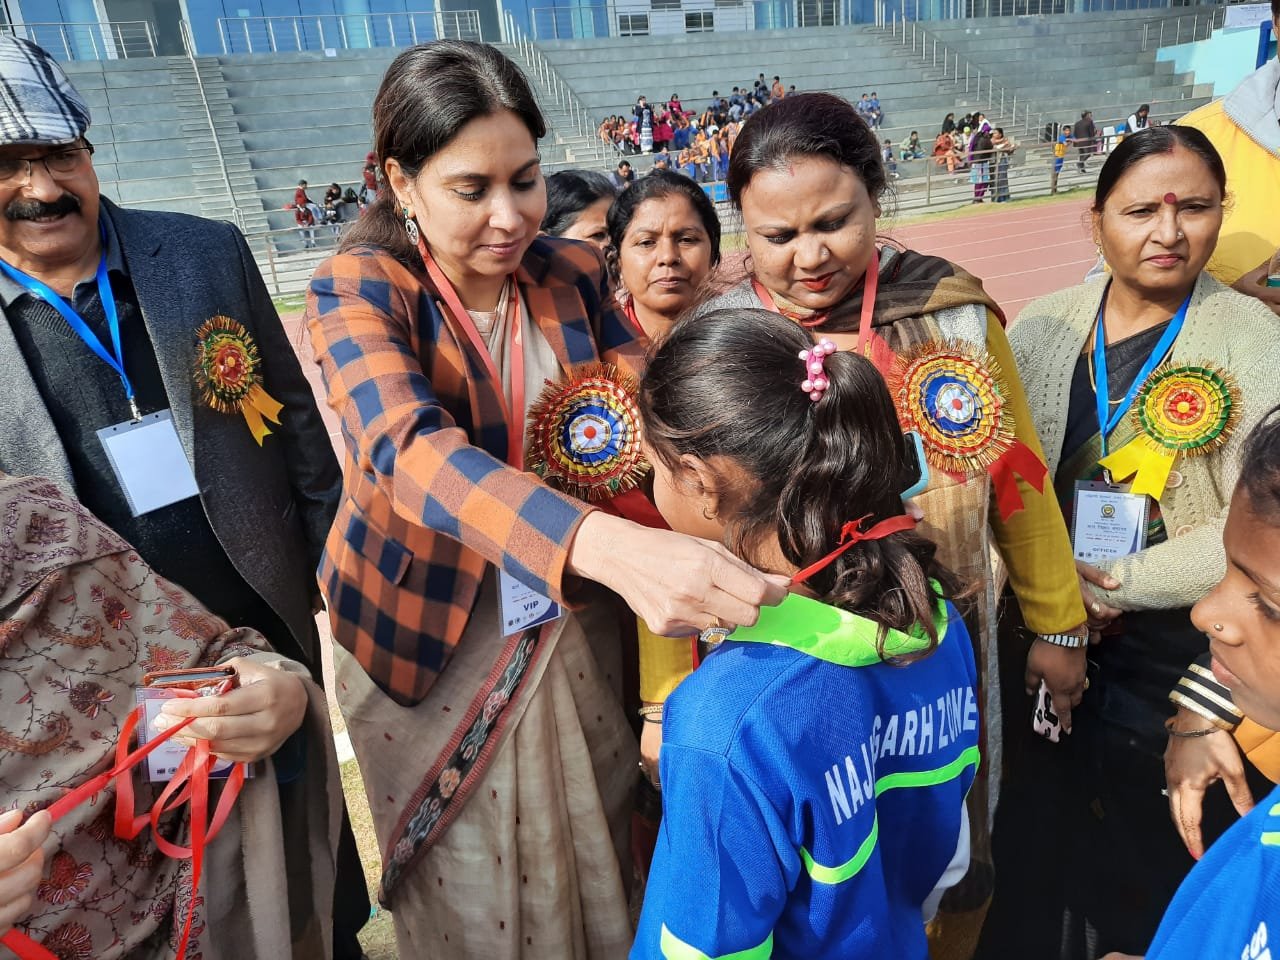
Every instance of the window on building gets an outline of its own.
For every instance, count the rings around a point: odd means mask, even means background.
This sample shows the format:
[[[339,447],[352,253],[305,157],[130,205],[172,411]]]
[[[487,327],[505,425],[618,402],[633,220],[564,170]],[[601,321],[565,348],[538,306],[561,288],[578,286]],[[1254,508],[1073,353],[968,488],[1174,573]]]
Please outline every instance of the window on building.
[[[650,4],[652,11],[656,12],[673,11],[679,11],[681,8],[682,0],[651,0]]]
[[[740,8],[745,6],[745,0],[715,0],[715,8]]]
[[[649,19],[648,14],[619,14],[618,19],[619,35],[624,37],[631,36],[644,36],[649,35]]]
[[[686,12],[685,19],[685,27],[686,33],[712,32],[714,28],[714,14],[710,11]]]

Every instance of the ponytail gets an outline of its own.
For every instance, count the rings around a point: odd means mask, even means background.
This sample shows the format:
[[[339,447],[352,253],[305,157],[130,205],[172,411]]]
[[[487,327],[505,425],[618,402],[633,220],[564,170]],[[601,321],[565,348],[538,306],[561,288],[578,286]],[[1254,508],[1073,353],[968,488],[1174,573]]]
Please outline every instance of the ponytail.
[[[888,388],[872,363],[855,353],[837,352],[824,359],[828,386],[815,403],[800,385],[808,374],[797,353],[814,347],[810,332],[769,310],[718,310],[679,321],[652,355],[639,395],[647,445],[662,462],[675,470],[686,453],[710,464],[716,457],[734,462],[743,478],[721,490],[728,547],[741,557],[756,562],[775,537],[784,559],[795,569],[806,568],[833,551],[846,524],[866,516],[865,527],[904,513],[900,494],[912,484],[906,444]],[[878,622],[881,650],[888,630],[923,630],[936,645],[935,613],[938,601],[958,594],[958,580],[936,560],[936,545],[913,530],[857,543],[811,577],[807,585],[825,602]]]
[[[812,403],[810,431],[804,453],[781,489],[776,512],[779,540],[789,561],[802,565],[832,549],[843,525],[867,515],[866,526],[903,513],[901,495],[912,483],[906,441],[886,385],[874,364],[854,352],[839,352],[825,358],[825,373],[830,384],[819,401]],[[811,578],[808,585],[829,604],[872,618],[880,624],[878,643],[882,646],[889,628],[909,632],[918,625],[930,638],[929,652],[939,639],[934,621],[939,595],[929,583],[937,580],[947,596],[956,592],[956,579],[936,562],[936,544],[912,530],[857,544]],[[853,497],[832,496],[833,490],[857,491],[855,515],[849,515]]]

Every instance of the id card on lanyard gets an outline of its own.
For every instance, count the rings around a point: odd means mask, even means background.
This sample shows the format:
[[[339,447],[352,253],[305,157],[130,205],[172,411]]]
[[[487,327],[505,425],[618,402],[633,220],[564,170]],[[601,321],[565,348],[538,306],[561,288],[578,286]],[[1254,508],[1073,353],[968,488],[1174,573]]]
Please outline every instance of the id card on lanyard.
[[[166,410],[143,416],[138,406],[133,386],[125,370],[118,313],[108,277],[104,233],[103,251],[96,273],[96,283],[109,331],[111,349],[106,348],[78,312],[46,284],[0,259],[0,271],[33,295],[58,311],[71,329],[99,359],[108,364],[120,379],[131,413],[130,419],[98,430],[97,434],[116,478],[135,517],[194,496],[199,492],[193,472],[180,443],[170,412]]]
[[[510,299],[507,323],[510,339],[511,404],[507,404],[502,380],[487,346],[453,286],[433,259],[424,241],[419,241],[419,249],[428,273],[446,307],[464,331],[480,357],[495,387],[508,427],[507,463],[517,469],[523,469],[524,455],[523,425],[525,405],[524,346],[518,290],[514,290]],[[530,588],[499,567],[499,592],[503,635],[508,636],[557,619],[564,614],[558,603]]]
[[[1077,559],[1092,563],[1116,558],[1140,551],[1145,547],[1150,504],[1147,495],[1130,493],[1128,485],[1114,484],[1108,471],[1103,482],[1079,481],[1075,482],[1072,529],[1073,550]],[[1114,411],[1110,400],[1105,328],[1105,301],[1099,309],[1095,330],[1093,352],[1096,409],[1101,441],[1101,459],[1106,457],[1109,436],[1127,415],[1146,381],[1170,352],[1185,322],[1190,300],[1189,295],[1172,319]]]

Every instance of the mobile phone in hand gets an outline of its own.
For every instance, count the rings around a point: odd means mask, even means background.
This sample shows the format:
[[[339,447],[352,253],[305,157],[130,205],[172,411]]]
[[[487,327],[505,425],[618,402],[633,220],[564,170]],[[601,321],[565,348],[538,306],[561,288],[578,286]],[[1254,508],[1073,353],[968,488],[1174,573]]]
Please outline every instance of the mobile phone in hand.
[[[1032,721],[1033,730],[1042,736],[1055,743],[1059,742],[1062,730],[1060,720],[1053,707],[1052,694],[1042,678],[1036,695]]]

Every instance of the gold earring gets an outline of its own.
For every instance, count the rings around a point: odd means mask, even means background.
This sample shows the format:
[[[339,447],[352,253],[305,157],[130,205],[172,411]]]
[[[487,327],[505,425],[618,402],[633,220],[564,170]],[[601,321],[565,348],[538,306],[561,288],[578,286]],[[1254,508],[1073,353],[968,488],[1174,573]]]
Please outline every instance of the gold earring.
[[[712,521],[716,519],[716,514],[712,513],[708,513],[706,506],[702,506],[701,511],[703,518],[709,521]]]

